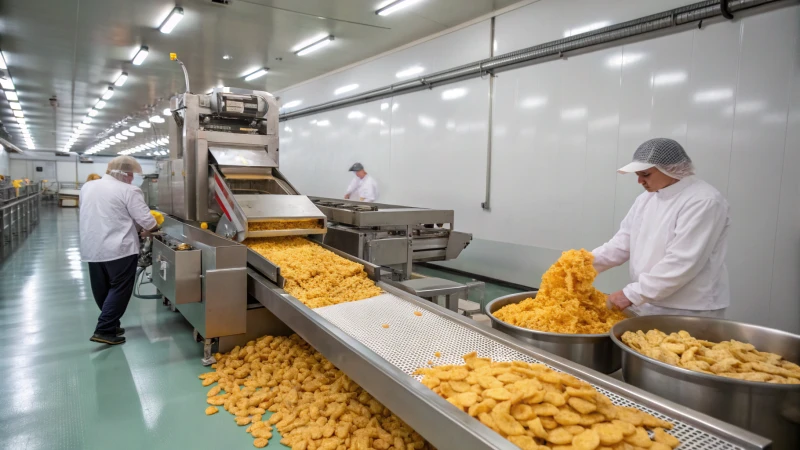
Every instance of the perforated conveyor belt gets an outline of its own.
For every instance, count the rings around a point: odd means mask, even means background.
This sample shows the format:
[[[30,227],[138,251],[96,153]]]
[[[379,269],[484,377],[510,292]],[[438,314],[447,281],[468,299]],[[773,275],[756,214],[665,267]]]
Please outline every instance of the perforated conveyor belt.
[[[480,357],[489,357],[497,361],[509,361],[518,360],[534,363],[542,362],[438,315],[425,311],[421,317],[413,313],[421,309],[416,305],[391,294],[384,294],[370,299],[315,309],[317,313],[403,371],[410,375],[418,368],[427,366],[430,360],[436,365],[464,363],[461,356],[476,350]],[[622,406],[633,406],[672,423],[674,428],[669,432],[681,440],[680,450],[701,449],[732,450],[741,448],[652,409],[645,407],[600,387],[594,386],[601,392],[606,395],[616,404]],[[434,356],[435,351],[441,353],[440,359]],[[383,324],[388,324],[389,328],[383,328]]]
[[[454,410],[451,405],[414,379],[412,373],[418,368],[427,366],[430,360],[436,364],[463,364],[462,356],[473,351],[497,361],[517,360],[545,364],[556,370],[565,371],[593,385],[618,405],[635,407],[673,423],[671,433],[682,441],[680,449],[748,450],[766,448],[770,442],[751,433],[654,396],[634,387],[542,351],[528,347],[508,335],[478,326],[472,321],[383,283],[378,284],[388,293],[369,299],[311,310],[267,280],[251,270],[252,282],[248,291],[291,328],[379,400],[439,448],[491,448],[510,449],[517,448],[467,415]],[[441,358],[435,358],[435,352],[441,352]],[[414,311],[422,311],[422,316],[415,315]]]

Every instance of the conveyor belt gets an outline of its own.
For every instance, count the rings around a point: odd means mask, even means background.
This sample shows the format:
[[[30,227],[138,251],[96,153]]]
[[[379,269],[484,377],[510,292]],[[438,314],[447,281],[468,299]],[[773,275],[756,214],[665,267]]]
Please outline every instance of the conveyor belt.
[[[432,359],[437,364],[461,364],[461,355],[474,351],[497,360],[520,360],[543,363],[589,382],[619,405],[634,406],[675,424],[673,432],[682,442],[680,449],[744,450],[766,448],[770,441],[751,433],[647,393],[639,389],[542,351],[528,348],[510,336],[478,326],[474,322],[414,297],[384,283],[378,283],[387,293],[375,298],[311,310],[251,268],[249,272],[248,292],[309,343],[438,448],[480,448],[515,449],[514,445],[448,403],[409,375]],[[414,310],[424,311],[422,318],[413,314]],[[442,353],[440,360],[434,357],[435,350]]]

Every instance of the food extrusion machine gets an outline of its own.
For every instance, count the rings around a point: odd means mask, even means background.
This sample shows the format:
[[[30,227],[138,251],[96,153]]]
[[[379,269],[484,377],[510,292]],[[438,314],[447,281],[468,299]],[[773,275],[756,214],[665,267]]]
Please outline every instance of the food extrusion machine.
[[[422,385],[412,374],[435,357],[438,364],[461,364],[461,356],[472,351],[500,361],[518,360],[543,363],[593,384],[618,405],[635,406],[674,424],[673,434],[682,440],[681,449],[761,449],[769,447],[769,441],[566,360],[528,346],[518,340],[412,295],[395,283],[408,275],[409,261],[454,258],[469,239],[437,224],[452,223],[452,215],[392,224],[362,222],[337,216],[359,205],[331,205],[329,200],[302,197],[279,171],[278,106],[273,96],[265,92],[224,89],[203,95],[185,93],[172,99],[173,118],[170,128],[170,158],[159,173],[159,208],[167,215],[163,231],[153,244],[153,282],[166,299],[192,324],[204,342],[205,364],[213,363],[212,350],[224,351],[262,335],[298,334],[438,449],[515,449],[513,444]],[[241,243],[248,237],[296,235],[318,237],[356,231],[345,227],[363,227],[376,235],[360,241],[365,248],[341,251],[335,239],[322,239],[322,245],[343,258],[360,263],[383,293],[369,299],[312,309],[285,291],[281,268]],[[383,243],[373,244],[382,232],[387,239],[403,238],[407,260],[381,260]],[[369,218],[373,213],[399,207],[372,205],[378,210],[358,211],[352,217]]]

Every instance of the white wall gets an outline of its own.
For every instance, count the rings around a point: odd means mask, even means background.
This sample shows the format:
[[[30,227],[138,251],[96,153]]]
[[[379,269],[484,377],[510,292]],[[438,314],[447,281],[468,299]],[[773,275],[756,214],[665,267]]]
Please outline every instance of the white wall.
[[[488,130],[488,80],[478,79],[285,122],[281,128],[282,170],[302,193],[341,197],[351,175],[345,169],[358,160],[379,180],[382,202],[455,209],[457,229],[474,233],[474,242],[449,266],[527,285],[538,285],[540,277],[565,248],[592,248],[611,237],[640,189],[634,178],[615,174],[642,141],[660,135],[681,142],[695,161],[700,176],[715,185],[730,200],[732,220],[728,260],[733,298],[729,318],[800,332],[800,185],[797,175],[800,165],[800,5],[709,26],[500,73],[495,79],[491,211],[483,211]],[[364,64],[278,93],[283,101],[302,100],[301,108],[332,99],[335,87],[353,83],[372,88],[394,82],[397,69],[418,65],[438,70],[488,56],[489,27],[486,21]],[[542,0],[496,18],[497,54],[553,40],[582,25],[626,20],[692,2],[681,1],[643,2],[632,0],[604,0],[602,9],[592,0]],[[629,280],[624,266],[600,277],[597,286],[607,291],[618,290]]]
[[[40,153],[28,152],[22,155],[11,155],[10,174],[13,179],[26,178],[38,181],[44,179],[61,182],[84,182],[90,173],[95,173],[101,175],[105,173],[110,157],[93,156],[93,163],[76,163],[76,157],[57,157],[51,153]],[[156,172],[155,161],[151,159],[138,159],[145,174]],[[42,172],[36,172],[36,166],[44,168]]]
[[[10,174],[9,153],[1,144],[0,147],[0,175],[6,175],[6,176]]]

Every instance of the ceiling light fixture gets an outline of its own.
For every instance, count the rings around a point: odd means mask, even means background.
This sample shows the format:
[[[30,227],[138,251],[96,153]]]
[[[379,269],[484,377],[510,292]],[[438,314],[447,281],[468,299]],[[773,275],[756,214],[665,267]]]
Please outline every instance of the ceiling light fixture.
[[[141,46],[140,48],[134,57],[132,61],[132,64],[137,66],[142,64],[147,57],[149,53],[149,48],[146,46]]]
[[[102,100],[98,100],[95,105],[94,108],[98,110],[102,109],[106,106],[106,102]]]
[[[22,109],[20,104],[19,102],[15,102],[11,101],[13,102],[9,102],[10,108],[13,110],[20,110]]]
[[[113,87],[109,86],[108,86],[106,90],[102,95],[102,100],[108,100],[114,95],[114,91]]]
[[[160,116],[151,116],[149,119],[150,122],[155,123],[163,123],[166,121]]]
[[[159,31],[165,34],[169,34],[182,19],[184,15],[183,8],[179,7],[175,7],[171,12],[167,18],[162,24],[159,29]]]
[[[88,116],[93,117],[97,116],[98,112],[96,109],[90,109],[89,113],[88,111]]]
[[[6,75],[6,77],[0,77],[0,87],[5,90],[14,90],[15,88],[12,80],[10,76],[11,75]]]
[[[165,117],[171,117],[172,115],[170,108],[165,108],[162,113]]]
[[[405,8],[413,4],[418,2],[420,0],[398,0],[390,3],[386,5],[375,11],[376,14],[382,16],[386,16],[400,10]]]
[[[138,126],[141,128],[150,128],[151,126],[150,122],[146,121],[141,121]]]
[[[143,132],[143,129],[137,126],[132,126],[131,128],[130,126],[130,131],[134,132],[135,133],[139,133]]]
[[[294,53],[298,56],[304,56],[325,47],[331,43],[335,39],[333,35],[328,35],[309,44],[301,48]]]
[[[12,91],[4,91],[5,94],[7,98],[7,100],[12,101],[18,101],[18,97],[16,92]]]
[[[126,72],[122,72],[117,78],[114,82],[114,85],[120,87],[124,85],[128,78],[128,74]]]
[[[92,118],[87,116],[82,121],[83,124],[89,124],[91,123],[93,119]]]
[[[268,73],[268,68],[264,67],[257,70],[245,76],[244,80],[246,81],[250,81],[258,78]]]
[[[133,137],[134,135],[135,134],[131,131],[127,130],[123,130],[121,133],[121,135],[126,136]]]
[[[23,118],[24,116],[23,111],[21,110],[16,110],[13,112],[15,117],[19,118]]]

